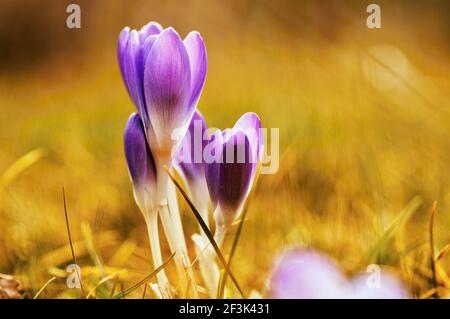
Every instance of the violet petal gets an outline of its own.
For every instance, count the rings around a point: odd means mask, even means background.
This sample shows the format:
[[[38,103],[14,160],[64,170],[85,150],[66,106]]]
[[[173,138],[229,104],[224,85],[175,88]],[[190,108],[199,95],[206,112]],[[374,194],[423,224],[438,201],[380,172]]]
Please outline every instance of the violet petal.
[[[207,147],[212,149],[211,155],[207,152],[203,155],[208,156],[208,158],[204,158],[205,160],[205,176],[208,189],[213,209],[215,209],[218,203],[219,196],[220,174],[220,168],[221,164],[220,161],[216,161],[215,159],[219,159],[223,157],[222,154],[222,146],[223,142],[222,137],[222,133],[219,129],[212,135]],[[213,157],[209,158],[210,155]]]
[[[172,140],[172,133],[174,129],[181,129],[180,134],[183,129],[186,129],[192,117],[195,107],[191,107],[187,104],[190,95],[191,79],[189,59],[186,49],[180,37],[171,27],[163,31],[158,37],[152,47],[146,59],[144,70],[144,89],[148,115],[160,147],[170,147],[175,143]]]
[[[196,180],[205,178],[204,171],[203,151],[208,141],[202,138],[207,130],[206,122],[200,112],[196,110],[193,116],[186,135],[183,139],[180,147],[185,151],[189,152],[188,156],[183,156],[184,161],[182,161],[178,164],[187,180],[190,184],[194,184]]]
[[[145,135],[144,129],[141,118],[137,113],[133,113],[129,118],[125,127],[124,140],[124,144],[125,154],[131,179],[133,184],[140,187],[148,187],[155,184],[156,180],[156,173],[155,166],[152,155],[149,149]]]
[[[220,164],[220,180],[218,194],[218,200],[224,214],[224,219],[227,224],[233,222],[239,209],[247,196],[254,164],[250,163],[251,149],[248,138],[245,133],[241,131],[236,131],[222,146],[223,163]]]
[[[235,124],[234,128],[240,128],[245,132],[249,139],[250,144],[252,148],[252,163],[256,163],[260,158],[260,152],[264,142],[263,140],[261,122],[257,114],[252,112],[247,112],[241,116]]]
[[[152,21],[142,27],[139,31],[139,35],[141,39],[141,43],[144,43],[146,39],[150,36],[154,35],[158,35],[163,30],[162,26],[159,23]]]
[[[320,299],[339,298],[342,285],[345,281],[338,268],[330,259],[325,256],[310,250],[295,250],[284,255],[277,263],[273,271],[270,282],[270,293],[272,298],[281,299]]]
[[[141,115],[146,113],[146,109],[142,84],[143,68],[141,46],[139,36],[137,30],[132,30],[129,35],[129,39],[125,48],[121,48],[122,44],[119,45],[119,57],[123,78],[130,96]]]
[[[195,31],[190,32],[183,42],[186,48],[189,57],[191,73],[191,95],[189,100],[189,104],[196,106],[200,96],[203,87],[205,82],[207,69],[207,57],[205,45],[203,39],[199,33]]]

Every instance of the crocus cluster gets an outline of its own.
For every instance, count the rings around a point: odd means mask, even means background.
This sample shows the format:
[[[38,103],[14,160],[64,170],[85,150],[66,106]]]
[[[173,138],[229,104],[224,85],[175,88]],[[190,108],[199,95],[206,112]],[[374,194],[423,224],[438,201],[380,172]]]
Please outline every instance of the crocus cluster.
[[[158,273],[158,294],[163,298],[171,297],[175,293],[198,286],[188,281],[195,281],[184,235],[174,186],[164,170],[165,166],[178,171],[184,180],[192,200],[198,208],[205,222],[210,228],[215,227],[215,238],[220,246],[227,230],[238,217],[256,179],[263,147],[260,119],[253,113],[246,113],[239,119],[234,127],[225,131],[215,130],[209,135],[206,123],[197,106],[206,79],[207,59],[205,45],[199,32],[190,32],[183,41],[172,27],[164,29],[157,23],[151,22],[138,30],[131,30],[126,26],[119,35],[118,50],[119,67],[128,92],[137,110],[130,117],[126,125],[124,140],[125,154],[132,183],[135,201],[142,212],[147,226],[155,269],[162,264],[157,221],[161,221],[168,244],[173,253],[178,271],[178,287],[172,284],[163,270]],[[193,236],[204,283],[212,297],[215,293],[218,282],[218,269],[213,256],[207,246],[205,234],[201,231]],[[211,207],[215,221],[209,222],[208,216]],[[179,150],[183,150],[183,160],[179,159]],[[192,296],[197,296],[197,291],[192,291]]]
[[[212,129],[213,133],[209,138],[206,122],[200,112],[196,111],[190,125],[187,133],[180,146],[181,157],[176,157],[175,164],[189,186],[192,199],[206,224],[209,224],[208,207],[211,206],[213,212],[215,233],[214,238],[218,246],[222,244],[227,231],[238,217],[242,211],[244,203],[250,192],[257,176],[263,148],[263,138],[261,132],[261,123],[259,117],[254,113],[245,113],[236,123],[233,128],[222,131],[217,129]],[[215,256],[207,238],[200,228],[200,233],[191,236],[196,246],[197,258],[205,284],[211,296],[215,296],[220,275],[218,267],[214,260]]]
[[[270,295],[272,298],[291,299],[403,299],[407,298],[407,294],[401,282],[390,273],[382,270],[377,267],[373,271],[360,274],[350,279],[347,278],[330,258],[323,254],[313,250],[307,249],[297,249],[285,253],[278,261],[274,268],[270,281]]]

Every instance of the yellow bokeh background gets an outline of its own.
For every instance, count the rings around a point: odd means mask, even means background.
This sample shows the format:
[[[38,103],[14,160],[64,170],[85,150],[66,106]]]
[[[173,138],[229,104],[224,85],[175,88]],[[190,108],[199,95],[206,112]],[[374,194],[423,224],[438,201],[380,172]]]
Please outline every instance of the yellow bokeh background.
[[[437,207],[434,225],[434,248],[436,256],[450,241],[450,6],[448,1],[378,1],[382,10],[382,29],[366,28],[366,1],[142,1],[79,1],[82,15],[81,29],[71,30],[65,27],[67,1],[20,1],[0,2],[0,268],[0,272],[17,276],[30,297],[52,277],[57,277],[39,297],[78,298],[81,292],[65,287],[65,267],[72,262],[63,210],[62,187],[66,192],[71,230],[86,289],[92,289],[106,275],[116,274],[117,286],[128,287],[153,271],[143,218],[134,203],[123,152],[123,131],[126,120],[134,108],[121,79],[116,56],[117,36],[124,25],[136,28],[151,20],[173,27],[184,37],[190,30],[198,30],[203,36],[208,50],[208,74],[199,107],[211,127],[229,128],[243,112],[252,111],[259,114],[264,127],[280,129],[280,169],[275,175],[261,175],[252,199],[232,267],[244,290],[267,296],[267,280],[276,257],[285,249],[296,246],[311,247],[329,253],[349,275],[362,271],[371,263],[381,264],[401,277],[413,297],[427,297],[433,287],[433,274],[430,266],[429,219],[434,201]],[[440,297],[448,296],[450,260],[444,255],[437,265]],[[186,238],[198,230],[195,219],[187,206],[182,204]],[[233,230],[225,242],[224,253],[229,251]],[[105,298],[107,285],[103,285],[96,296]],[[141,298],[142,287],[129,296]],[[164,241],[164,257],[170,256]],[[238,297],[230,284],[230,294]]]

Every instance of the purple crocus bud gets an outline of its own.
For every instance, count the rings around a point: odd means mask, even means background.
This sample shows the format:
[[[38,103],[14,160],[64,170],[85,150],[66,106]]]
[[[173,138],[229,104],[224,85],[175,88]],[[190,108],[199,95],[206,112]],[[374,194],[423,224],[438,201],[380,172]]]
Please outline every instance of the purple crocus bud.
[[[147,143],[141,118],[137,113],[133,113],[129,118],[125,128],[124,139],[124,147],[130,178],[132,182],[135,198],[142,211],[145,212],[149,207],[144,206],[151,204],[147,201],[152,198],[155,193],[154,188],[156,184],[156,175],[155,164]]]
[[[205,169],[203,157],[203,151],[208,142],[206,138],[207,126],[202,114],[197,109],[193,116],[187,132],[178,149],[178,158],[176,158],[176,164],[187,183],[192,197],[196,205],[198,205],[202,211],[207,211],[208,196],[204,196],[208,191],[205,178]]]
[[[211,200],[214,208],[219,206],[221,210],[216,210],[215,218],[218,223],[224,223],[228,225],[233,222],[240,212],[244,202],[250,191],[254,181],[258,164],[261,157],[263,142],[261,131],[261,123],[258,117],[255,113],[245,113],[236,123],[232,129],[228,129],[222,132],[217,131],[212,137],[209,147],[214,150],[214,159],[206,162],[206,179]]]
[[[264,143],[262,132],[261,122],[257,114],[252,112],[247,112],[240,117],[234,126],[234,129],[239,129],[243,130],[248,137],[251,145],[252,145],[252,162],[256,163],[261,160],[262,150]]]
[[[145,25],[138,31],[140,36],[141,42],[141,43],[145,43],[145,40],[149,37],[154,35],[158,35],[163,30],[162,26],[159,23],[152,21]]]
[[[173,131],[189,124],[195,108],[188,105],[191,91],[191,76],[189,56],[183,42],[174,29],[168,28],[159,35],[146,57],[144,71],[144,89],[148,115],[156,136],[157,142],[161,147],[164,147],[163,156],[168,156],[165,154],[171,151]]]
[[[198,32],[191,32],[183,41],[174,29],[170,27],[163,30],[159,24],[151,22],[138,31],[124,28],[119,36],[118,53],[121,72],[129,93],[143,120],[147,138],[156,160],[159,164],[169,164],[171,150],[182,138],[185,134],[194,112],[204,84],[206,75],[207,61],[206,51],[203,40]]]
[[[248,137],[243,131],[239,130],[231,131],[232,130],[223,132],[223,140],[221,144],[218,137],[217,140],[216,156],[221,160],[206,164],[206,179],[211,199],[214,206],[219,205],[220,209],[219,215],[215,217],[217,224],[229,226],[235,219],[240,210],[248,192],[252,178],[252,173],[256,164],[251,163],[251,159],[252,149]]]
[[[118,57],[120,70],[129,94],[138,111],[146,123],[148,121],[143,87],[143,80],[144,58],[148,53],[158,34],[162,31],[162,27],[157,22],[150,22],[138,31],[125,27],[121,32],[119,36],[118,47]]]
[[[203,39],[199,33],[195,31],[191,31],[186,37],[183,42],[186,48],[189,57],[191,76],[191,89],[188,106],[191,108],[193,107],[195,108],[198,102],[205,82],[207,69],[207,57],[206,50]]]
[[[406,292],[400,281],[392,275],[387,272],[379,270],[374,281],[369,277],[374,275],[373,273],[361,275],[349,280],[343,274],[334,262],[326,256],[313,250],[303,250],[290,251],[279,259],[275,266],[270,279],[270,294],[271,298],[288,299],[375,299],[400,299],[407,298]]]

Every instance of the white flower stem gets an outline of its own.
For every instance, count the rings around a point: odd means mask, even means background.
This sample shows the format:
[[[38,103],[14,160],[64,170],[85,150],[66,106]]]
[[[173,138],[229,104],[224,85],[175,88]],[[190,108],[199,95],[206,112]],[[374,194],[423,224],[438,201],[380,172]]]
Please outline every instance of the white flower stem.
[[[185,237],[181,219],[179,208],[178,204],[176,191],[174,183],[168,178],[167,193],[168,203],[170,212],[176,231],[177,239],[183,252],[183,253],[187,253],[187,249]]]
[[[147,228],[150,244],[154,267],[155,269],[159,267],[163,264],[160,246],[158,230],[158,216],[156,212],[148,212],[146,220]],[[160,293],[163,298],[170,298],[170,285],[164,269],[163,269],[157,273],[157,277]]]
[[[177,198],[176,189],[174,184],[172,180],[168,179],[168,183],[167,187],[168,193],[168,204],[173,223],[174,223],[175,233],[182,257],[183,265],[187,275],[192,284],[193,297],[198,299],[198,294],[195,281],[195,278],[192,271],[191,262],[188,254],[186,242],[180,213]]]
[[[185,278],[185,274],[184,270],[182,252],[178,244],[175,239],[176,239],[175,232],[174,234],[173,224],[167,204],[159,205],[159,214],[161,218],[164,230],[171,252],[175,252],[174,258],[180,282],[181,287],[184,287],[186,282]]]
[[[163,169],[159,170],[157,185],[158,210],[160,215],[164,231],[171,251],[176,253],[175,254],[174,258],[177,270],[181,292],[187,285],[187,280],[185,268],[186,252],[186,248],[183,249],[182,241],[180,243],[180,235],[172,214],[169,209],[168,196],[168,177],[166,172]]]
[[[216,223],[216,227],[214,235],[214,239],[220,248],[224,240],[228,228],[224,221],[222,217],[222,212],[219,206],[217,206],[216,210],[214,213]]]

